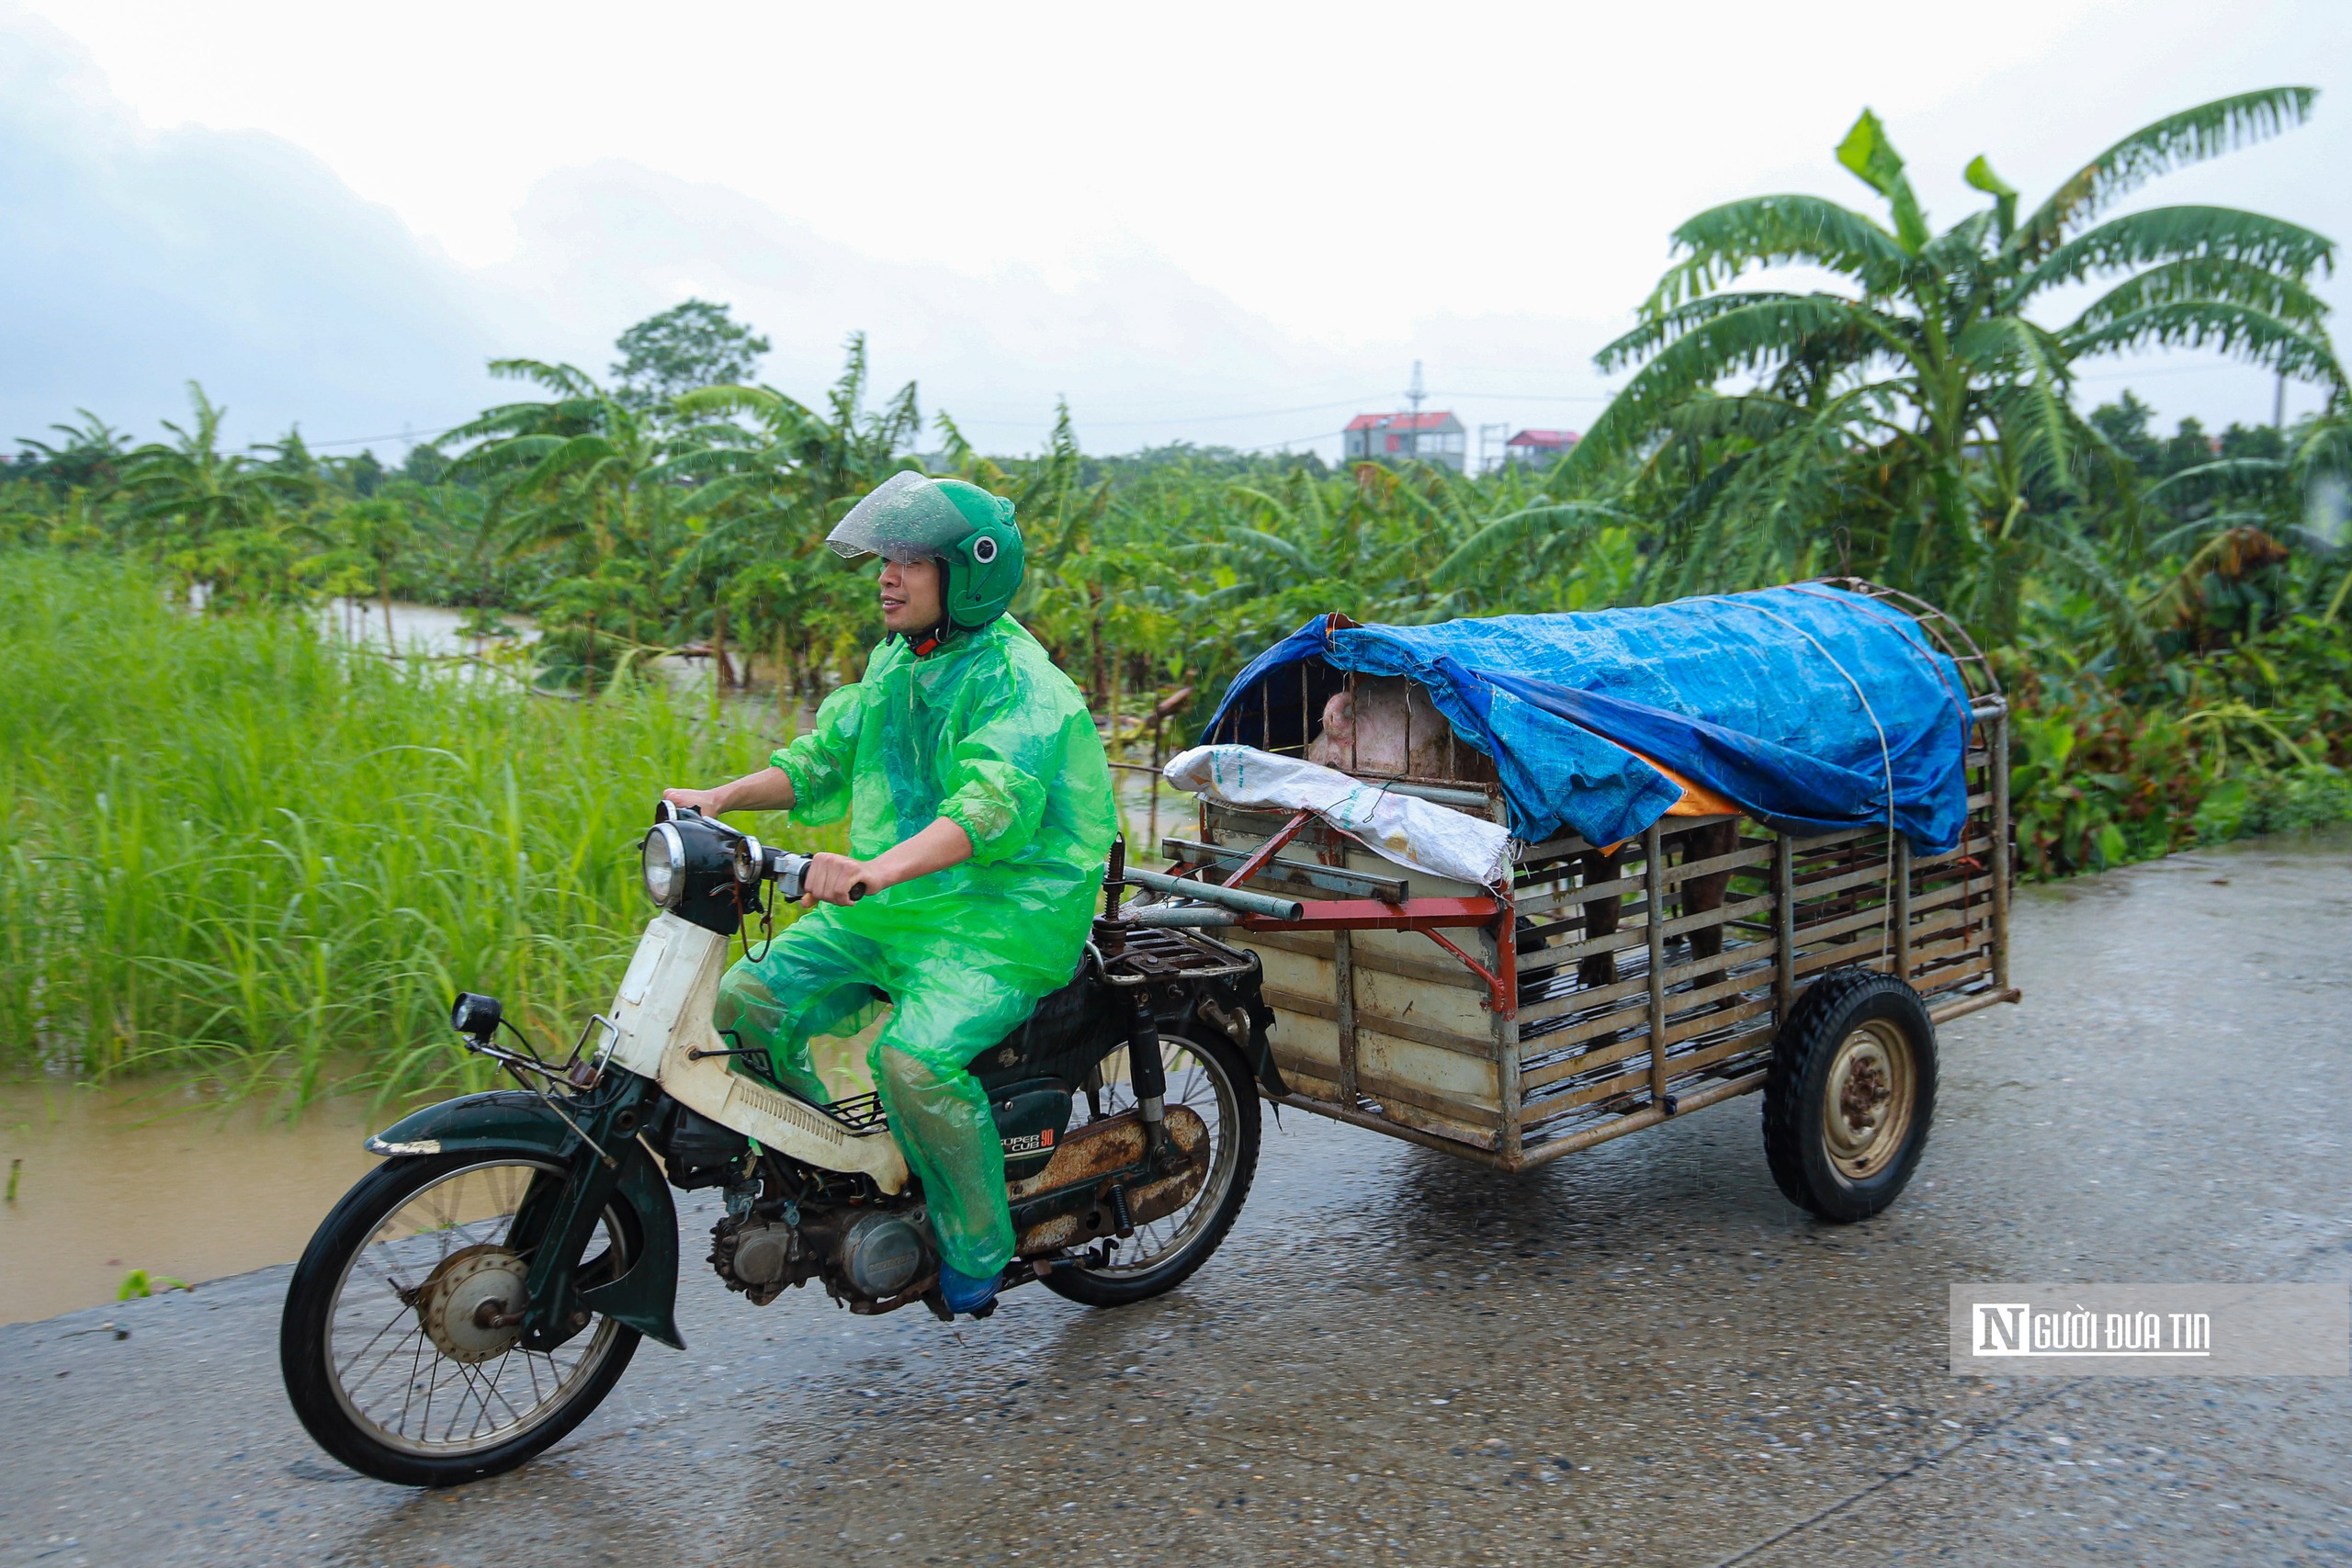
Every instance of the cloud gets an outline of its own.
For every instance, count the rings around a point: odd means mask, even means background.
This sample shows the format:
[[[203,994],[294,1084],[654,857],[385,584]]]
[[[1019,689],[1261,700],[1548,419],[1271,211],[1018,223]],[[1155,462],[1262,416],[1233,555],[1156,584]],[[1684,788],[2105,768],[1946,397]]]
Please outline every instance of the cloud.
[[[308,434],[368,434],[464,416],[486,389],[481,364],[496,336],[465,276],[418,241],[390,211],[361,202],[319,161],[276,137],[200,130],[147,130],[119,103],[80,48],[39,22],[0,25],[0,209],[8,213],[8,243],[0,248],[0,437],[37,434],[78,406],[142,433],[186,410],[185,381],[194,377],[232,411],[234,439],[264,440],[300,420]]]
[[[0,11],[0,208],[10,214],[11,243],[0,252],[0,438],[37,436],[80,407],[145,436],[185,413],[188,379],[231,408],[232,442],[270,440],[296,423],[315,443],[431,433],[503,396],[484,366],[499,355],[568,360],[603,376],[621,329],[692,294],[729,303],[776,344],[762,378],[811,399],[838,375],[848,333],[869,333],[877,389],[919,380],[926,414],[945,409],[988,450],[1035,450],[1067,395],[1089,450],[1125,450],[1162,440],[1338,446],[1333,434],[1357,408],[1392,405],[1416,353],[1431,356],[1432,385],[1476,389],[1478,365],[1533,367],[1555,390],[1560,367],[1579,378],[1600,327],[1549,319],[1434,317],[1424,334],[1339,348],[1298,337],[1188,275],[1160,252],[1129,238],[1053,276],[1017,265],[976,274],[933,263],[880,261],[744,193],[611,159],[544,175],[515,215],[519,243],[511,258],[481,270],[463,268],[296,145],[265,133],[142,126],[77,44],[44,23]],[[1547,423],[1559,410],[1531,403],[1524,423]]]
[[[1399,350],[1341,351],[1300,342],[1139,244],[1106,250],[1068,279],[1014,267],[976,276],[934,264],[876,261],[741,193],[613,160],[546,176],[516,216],[520,240],[514,257],[484,272],[484,284],[504,297],[509,320],[533,319],[547,348],[601,369],[605,344],[627,323],[690,294],[728,302],[775,343],[762,378],[805,396],[834,378],[849,333],[867,332],[878,386],[919,380],[926,412],[945,408],[977,442],[1000,449],[1029,449],[1051,424],[1056,398],[1067,395],[1090,448],[1116,449],[1175,436],[1250,443],[1338,428],[1343,413],[1253,415],[1402,382]]]
[[[0,260],[0,438],[37,434],[80,405],[143,433],[182,411],[190,377],[232,408],[232,440],[269,439],[298,420],[315,442],[439,428],[505,395],[483,372],[493,355],[567,360],[602,376],[622,328],[691,294],[729,303],[775,342],[762,378],[809,399],[834,378],[848,333],[868,333],[878,393],[918,379],[926,413],[946,409],[989,451],[1033,451],[1065,394],[1090,451],[1169,441],[1336,447],[1349,413],[1396,406],[1414,361],[1424,359],[1432,399],[1470,423],[1582,427],[1599,412],[1605,386],[1589,363],[1664,260],[1667,227],[1713,198],[1786,186],[1870,206],[1827,151],[1884,64],[1847,72],[1858,85],[1772,107],[1700,92],[1685,138],[1618,144],[1592,102],[1556,128],[1559,161],[1479,163],[1473,171],[1545,169],[1544,185],[1467,201],[1435,179],[1410,199],[1339,197],[1295,158],[1269,159],[1266,136],[1333,136],[1316,115],[1270,129],[1236,118],[1204,152],[1182,116],[1165,123],[1099,86],[1105,146],[1141,135],[1159,162],[1094,150],[1080,166],[959,146],[936,175],[877,175],[933,164],[894,155],[794,164],[779,186],[774,147],[630,97],[623,120],[550,140],[591,62],[487,52],[426,79],[435,50],[410,35],[369,54],[232,15],[164,28],[127,18],[157,79],[200,88],[222,123],[261,109],[277,84],[322,103],[321,125],[365,139],[380,161],[351,164],[371,191],[423,188],[438,167],[452,189],[498,171],[500,210],[533,168],[505,260],[464,267],[292,141],[252,131],[149,128],[118,98],[78,42],[0,0],[0,208],[11,220]],[[2033,193],[2132,123],[2309,65],[2329,89],[2319,123],[2289,139],[2161,182],[2135,201],[2229,200],[2340,231],[2352,185],[2316,177],[2352,148],[2343,94],[2350,12],[2301,3],[2199,28],[2191,0],[2143,0],[2139,27],[2111,37],[2109,6],[2051,21],[2065,37],[1881,104],[1940,220],[1982,201],[1955,173],[1978,150]],[[2267,418],[2270,378],[2197,355],[2149,355],[2086,367],[2090,400],[2132,386],[2173,417]],[[1029,130],[1064,147],[1069,106],[1040,98]],[[507,72],[534,80],[540,96],[490,102]],[[1440,240],[1477,265],[1411,259]],[[1440,127],[1428,147],[1455,147],[1460,128]]]

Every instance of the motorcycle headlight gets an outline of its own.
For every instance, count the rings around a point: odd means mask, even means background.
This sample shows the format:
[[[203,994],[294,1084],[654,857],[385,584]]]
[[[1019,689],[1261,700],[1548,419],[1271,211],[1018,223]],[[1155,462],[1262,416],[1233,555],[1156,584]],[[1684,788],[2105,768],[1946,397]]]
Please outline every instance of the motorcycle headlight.
[[[644,889],[649,899],[657,907],[666,909],[674,908],[684,896],[685,886],[685,854],[684,841],[674,826],[664,822],[654,827],[643,840],[641,870]]]
[[[474,993],[459,992],[452,1007],[451,1022],[455,1032],[472,1037],[479,1043],[486,1043],[500,1025],[503,1013],[502,1005],[497,998]]]

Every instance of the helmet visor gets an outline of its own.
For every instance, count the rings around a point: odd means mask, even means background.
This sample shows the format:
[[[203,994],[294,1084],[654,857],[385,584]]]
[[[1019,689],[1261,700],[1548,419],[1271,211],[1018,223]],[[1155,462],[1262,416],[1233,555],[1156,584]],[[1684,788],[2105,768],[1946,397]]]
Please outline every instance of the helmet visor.
[[[841,556],[853,558],[870,554],[900,562],[943,556],[973,531],[971,522],[928,477],[910,471],[898,473],[861,499],[827,536],[827,543]]]

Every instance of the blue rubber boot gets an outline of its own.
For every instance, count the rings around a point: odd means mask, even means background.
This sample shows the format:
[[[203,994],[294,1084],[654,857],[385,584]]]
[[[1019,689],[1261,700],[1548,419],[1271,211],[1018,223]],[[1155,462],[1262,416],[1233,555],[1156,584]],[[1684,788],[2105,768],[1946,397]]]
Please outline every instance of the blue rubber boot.
[[[985,1316],[994,1308],[1000,1276],[976,1277],[964,1274],[943,1263],[940,1269],[938,1283],[944,1303],[954,1313]]]

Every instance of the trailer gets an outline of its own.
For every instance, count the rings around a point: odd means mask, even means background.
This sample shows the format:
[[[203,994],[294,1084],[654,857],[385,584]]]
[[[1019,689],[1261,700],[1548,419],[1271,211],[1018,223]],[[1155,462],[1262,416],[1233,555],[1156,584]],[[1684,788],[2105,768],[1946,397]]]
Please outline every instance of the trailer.
[[[1831,1219],[1859,1218],[1885,1205],[1907,1179],[1933,1111],[1936,1025],[2020,997],[2009,976],[2008,925],[2015,861],[2009,811],[2007,705],[1987,661],[1955,621],[1917,600],[1857,579],[1829,583],[1913,623],[1964,682],[1966,821],[1955,848],[1928,856],[1886,822],[1810,835],[1777,830],[1744,813],[1683,808],[1616,845],[1568,835],[1511,847],[1509,874],[1489,886],[1408,871],[1310,812],[1245,811],[1204,797],[1193,830],[1166,836],[1159,907],[1169,923],[1226,925],[1219,936],[1257,957],[1274,1021],[1268,1034],[1289,1106],[1505,1171],[1520,1172],[1724,1100],[1766,1090],[1766,1141],[1776,1179],[1792,1200]],[[1447,730],[1442,745],[1404,746],[1405,770],[1340,769],[1352,778],[1491,822],[1507,820],[1495,769]],[[1378,679],[1302,662],[1297,697],[1228,716],[1208,743],[1241,738],[1277,754],[1305,755],[1328,692],[1363,692]],[[1428,693],[1406,694],[1408,725],[1427,709]]]

